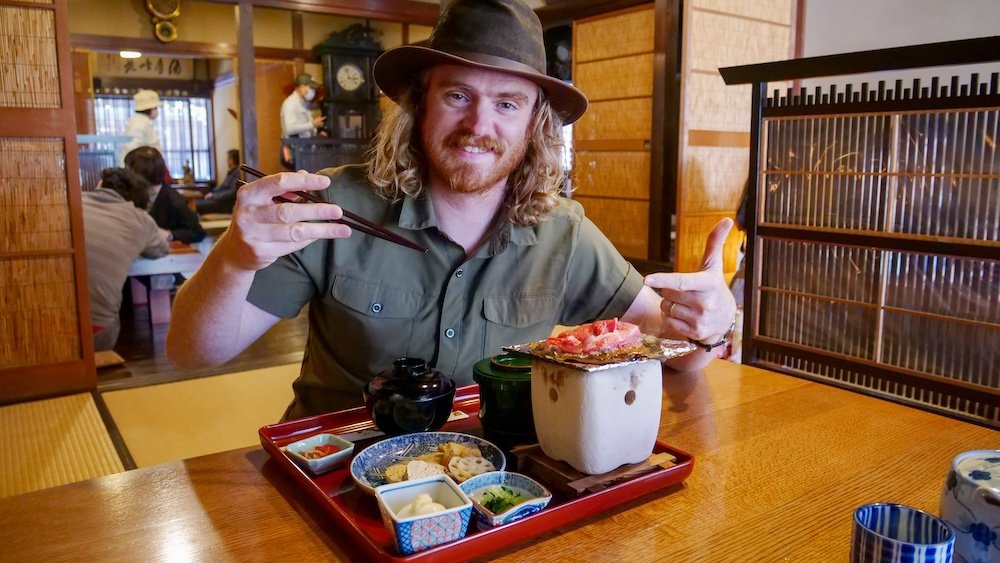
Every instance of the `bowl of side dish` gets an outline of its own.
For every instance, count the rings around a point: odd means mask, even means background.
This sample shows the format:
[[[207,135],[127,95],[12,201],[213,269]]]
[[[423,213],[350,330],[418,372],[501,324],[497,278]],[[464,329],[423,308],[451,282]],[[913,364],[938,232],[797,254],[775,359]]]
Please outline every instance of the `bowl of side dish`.
[[[327,433],[321,433],[286,445],[282,449],[293,461],[317,475],[324,473],[346,462],[352,455],[354,451],[354,444],[336,435]]]
[[[538,482],[523,474],[504,471],[494,471],[473,477],[461,483],[460,487],[472,501],[474,515],[480,529],[491,528],[511,523],[536,513],[545,508],[552,498],[550,491]]]
[[[383,523],[391,535],[400,553],[408,555],[445,543],[460,539],[466,535],[472,511],[472,504],[469,498],[448,475],[434,475],[428,477],[383,485],[376,488],[375,493]]]

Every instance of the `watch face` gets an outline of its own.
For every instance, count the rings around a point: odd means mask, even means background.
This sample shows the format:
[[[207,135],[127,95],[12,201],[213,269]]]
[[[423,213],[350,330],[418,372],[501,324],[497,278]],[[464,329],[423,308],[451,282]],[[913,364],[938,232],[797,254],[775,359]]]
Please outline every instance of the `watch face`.
[[[365,82],[364,72],[354,63],[345,63],[338,68],[336,72],[336,80],[339,86],[345,91],[352,92],[360,88]]]

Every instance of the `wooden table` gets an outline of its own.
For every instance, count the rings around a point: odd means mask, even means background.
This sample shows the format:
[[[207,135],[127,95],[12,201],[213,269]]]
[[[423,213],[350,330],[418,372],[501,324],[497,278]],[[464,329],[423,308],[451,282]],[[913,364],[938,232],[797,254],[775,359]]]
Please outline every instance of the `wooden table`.
[[[170,253],[166,256],[154,259],[141,257],[134,261],[128,273],[133,301],[137,305],[148,304],[151,324],[156,325],[169,323],[171,312],[170,292],[175,284],[175,274],[195,272],[204,261],[205,255],[189,245],[174,240],[170,244]]]
[[[509,561],[847,561],[853,508],[870,501],[897,501],[937,513],[939,492],[953,456],[970,449],[1000,448],[1000,432],[863,395],[761,370],[717,360],[702,373],[666,374],[661,438],[696,457],[694,472],[683,484],[546,536],[534,543],[512,546],[495,557]],[[3,561],[282,561],[358,559],[331,522],[259,448],[253,447],[147,468],[0,500],[0,546]]]

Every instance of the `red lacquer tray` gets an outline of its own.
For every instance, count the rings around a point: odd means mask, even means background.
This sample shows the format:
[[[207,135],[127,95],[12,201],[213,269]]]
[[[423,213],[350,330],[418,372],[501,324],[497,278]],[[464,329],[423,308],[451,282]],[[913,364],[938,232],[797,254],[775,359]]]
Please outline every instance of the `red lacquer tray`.
[[[326,432],[344,436],[366,434],[375,429],[364,408],[352,409],[266,426],[259,430],[261,444],[275,462],[295,480],[333,519],[342,529],[348,539],[374,561],[454,561],[478,557],[513,545],[683,481],[693,471],[694,458],[657,440],[653,453],[666,452],[676,457],[676,466],[660,469],[576,498],[565,497],[543,481],[553,493],[552,501],[544,510],[514,523],[483,531],[476,529],[475,518],[470,520],[468,535],[459,540],[407,556],[399,555],[390,534],[383,525],[375,497],[356,486],[350,474],[349,463],[326,474],[315,476],[299,467],[280,450],[282,446],[320,432]],[[449,422],[440,430],[482,435],[478,414],[479,408],[478,386],[473,385],[457,389],[453,410],[464,412],[469,417]],[[355,453],[385,437],[378,436],[355,440]],[[514,457],[507,454],[509,471]]]

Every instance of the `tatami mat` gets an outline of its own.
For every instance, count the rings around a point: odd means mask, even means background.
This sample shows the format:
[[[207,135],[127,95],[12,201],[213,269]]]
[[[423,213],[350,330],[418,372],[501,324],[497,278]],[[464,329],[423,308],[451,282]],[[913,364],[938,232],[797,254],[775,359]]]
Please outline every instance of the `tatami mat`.
[[[87,393],[0,407],[0,498],[120,472],[124,469],[91,395]]]
[[[300,363],[137,388],[102,393],[102,397],[136,465],[142,467],[258,444],[258,428],[279,420],[292,398],[291,382],[298,376]]]

